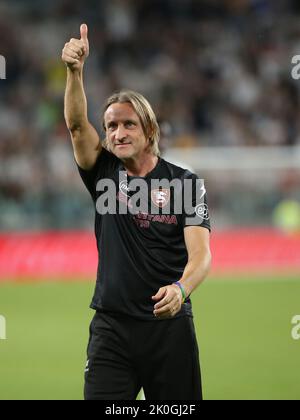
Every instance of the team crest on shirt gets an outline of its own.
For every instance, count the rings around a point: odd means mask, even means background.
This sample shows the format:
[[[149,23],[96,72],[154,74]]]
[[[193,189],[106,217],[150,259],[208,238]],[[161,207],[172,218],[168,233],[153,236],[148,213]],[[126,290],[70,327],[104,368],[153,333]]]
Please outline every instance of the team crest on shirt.
[[[162,208],[163,208],[168,205],[168,204],[170,200],[171,194],[169,189],[156,189],[151,191],[151,197],[152,201],[157,207]]]

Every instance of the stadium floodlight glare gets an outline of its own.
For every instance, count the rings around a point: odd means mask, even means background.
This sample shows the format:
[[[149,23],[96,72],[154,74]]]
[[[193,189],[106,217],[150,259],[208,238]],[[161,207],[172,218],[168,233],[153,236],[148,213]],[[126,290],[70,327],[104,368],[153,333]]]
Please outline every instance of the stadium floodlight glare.
[[[6,320],[4,316],[0,315],[0,340],[6,340]]]
[[[6,79],[6,60],[4,56],[0,55],[0,79]]]

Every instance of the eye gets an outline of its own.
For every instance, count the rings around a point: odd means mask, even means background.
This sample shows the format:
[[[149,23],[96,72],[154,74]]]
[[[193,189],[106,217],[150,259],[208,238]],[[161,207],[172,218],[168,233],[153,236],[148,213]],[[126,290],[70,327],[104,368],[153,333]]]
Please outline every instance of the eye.
[[[136,124],[132,121],[127,121],[126,120],[125,125],[127,128],[131,128],[135,127]]]
[[[108,128],[109,131],[112,131],[116,129],[117,125],[118,124],[113,123],[109,123],[107,128]]]

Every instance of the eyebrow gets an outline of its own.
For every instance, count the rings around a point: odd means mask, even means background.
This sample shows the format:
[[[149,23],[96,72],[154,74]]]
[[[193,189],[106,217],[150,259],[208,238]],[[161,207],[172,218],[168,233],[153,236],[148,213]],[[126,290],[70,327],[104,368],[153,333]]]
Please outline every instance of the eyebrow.
[[[130,118],[132,119],[126,118],[128,119],[121,120],[124,124],[133,123],[131,124],[136,124],[138,123],[137,119]],[[117,120],[113,120],[115,119],[108,121],[107,124],[108,127],[112,125],[113,125],[117,124]]]

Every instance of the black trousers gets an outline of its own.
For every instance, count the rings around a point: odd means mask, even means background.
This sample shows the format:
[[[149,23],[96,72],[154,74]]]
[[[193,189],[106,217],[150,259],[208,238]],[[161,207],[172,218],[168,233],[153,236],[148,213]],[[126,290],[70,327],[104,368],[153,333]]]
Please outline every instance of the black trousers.
[[[90,327],[90,339],[87,352],[88,358],[85,374],[85,400],[135,400],[140,388],[144,389],[146,400],[202,400],[201,380],[198,348],[194,326],[192,318],[187,316],[172,319],[149,321],[139,320],[129,317],[96,312]]]

